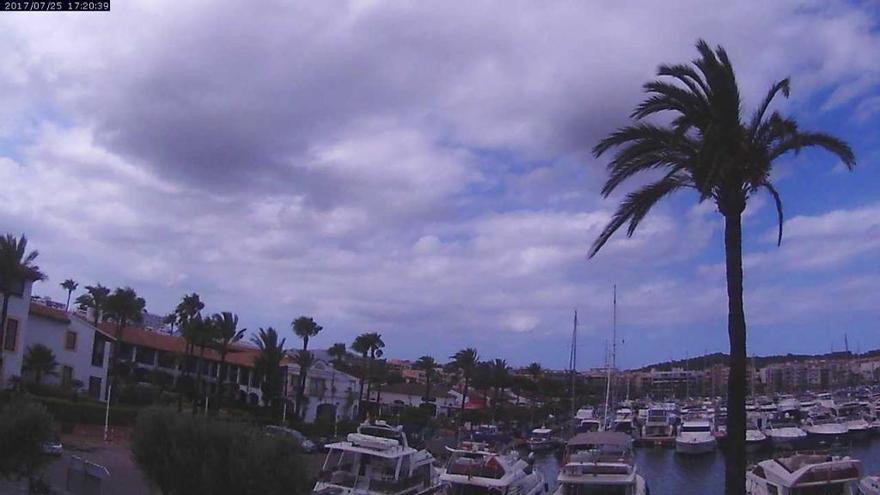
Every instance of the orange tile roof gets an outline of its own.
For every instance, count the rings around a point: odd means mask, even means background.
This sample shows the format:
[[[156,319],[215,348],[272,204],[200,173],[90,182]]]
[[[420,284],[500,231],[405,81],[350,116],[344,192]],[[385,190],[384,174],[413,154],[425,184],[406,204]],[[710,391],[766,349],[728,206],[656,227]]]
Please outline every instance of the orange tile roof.
[[[125,343],[184,355],[186,348],[186,341],[180,336],[157,332],[138,327],[129,326],[123,329],[121,340]],[[251,367],[259,351],[256,347],[240,344],[231,345],[226,357],[227,363]],[[113,322],[102,322],[99,327],[105,332],[115,337],[117,328]],[[219,362],[221,358],[220,354],[212,349],[206,348],[204,352],[205,359]],[[201,356],[201,349],[197,347],[194,351],[195,356]]]
[[[70,323],[69,317],[65,311],[49,307],[35,302],[30,302],[29,314],[35,315],[58,321],[64,323]]]

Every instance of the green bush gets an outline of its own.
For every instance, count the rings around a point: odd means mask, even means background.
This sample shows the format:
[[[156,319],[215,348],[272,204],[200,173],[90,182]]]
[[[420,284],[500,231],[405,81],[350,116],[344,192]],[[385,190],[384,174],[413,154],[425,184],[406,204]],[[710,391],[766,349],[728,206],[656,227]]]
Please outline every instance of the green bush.
[[[62,423],[71,423],[101,425],[105,423],[106,405],[100,402],[81,400],[75,402],[51,397],[38,397],[39,402],[43,404],[56,420]],[[126,406],[111,406],[110,413],[110,425],[127,426],[133,425],[140,409]]]
[[[42,454],[42,445],[52,437],[52,418],[43,406],[23,399],[17,399],[0,408],[0,477],[10,479],[28,478],[29,493],[39,493],[39,487],[44,486],[40,481],[39,473],[48,459]]]
[[[241,494],[282,494],[299,495],[308,491],[305,469],[296,444],[288,439],[267,436],[257,429],[231,422],[213,421],[168,409],[153,408],[143,411],[138,418],[131,440],[133,458],[147,478],[165,495],[187,495],[195,493],[210,495]]]

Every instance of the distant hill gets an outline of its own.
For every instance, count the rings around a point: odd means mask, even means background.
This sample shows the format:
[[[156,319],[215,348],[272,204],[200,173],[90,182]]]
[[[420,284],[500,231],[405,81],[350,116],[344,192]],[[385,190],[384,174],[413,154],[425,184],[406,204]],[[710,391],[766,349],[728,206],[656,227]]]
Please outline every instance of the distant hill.
[[[750,365],[752,360],[759,369],[769,364],[804,361],[812,359],[838,359],[860,357],[875,357],[880,356],[880,349],[866,352],[858,355],[848,351],[841,351],[829,353],[812,355],[804,354],[792,354],[749,357]],[[655,369],[662,371],[669,371],[674,368],[695,369],[703,369],[718,364],[728,365],[729,355],[724,353],[714,353],[685,359],[662,362],[648,365],[637,369],[637,371],[648,371]]]

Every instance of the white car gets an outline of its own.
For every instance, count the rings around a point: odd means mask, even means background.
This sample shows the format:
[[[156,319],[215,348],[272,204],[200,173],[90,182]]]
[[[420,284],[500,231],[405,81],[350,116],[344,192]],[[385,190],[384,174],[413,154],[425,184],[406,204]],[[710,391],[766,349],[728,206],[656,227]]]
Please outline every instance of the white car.
[[[315,443],[296,430],[274,425],[271,425],[264,427],[264,432],[269,435],[290,438],[294,440],[300,447],[303,452],[312,453],[316,451],[317,447]]]

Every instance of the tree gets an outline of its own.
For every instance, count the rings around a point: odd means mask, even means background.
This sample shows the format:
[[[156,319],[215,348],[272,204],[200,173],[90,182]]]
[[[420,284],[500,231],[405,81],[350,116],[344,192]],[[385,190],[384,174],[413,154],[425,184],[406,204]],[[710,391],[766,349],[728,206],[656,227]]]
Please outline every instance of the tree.
[[[217,495],[248,494],[282,495],[305,495],[309,490],[306,466],[299,452],[299,445],[289,437],[269,435],[241,424],[225,421],[210,421],[203,418],[182,415],[166,409],[150,408],[139,413],[130,440],[132,457],[142,473],[164,495],[177,495],[201,493]]]
[[[36,250],[27,252],[27,238],[23,233],[19,239],[8,233],[4,236],[0,238],[0,291],[3,295],[2,308],[0,312],[0,344],[2,344],[5,334],[9,302],[11,296],[20,292],[25,280],[38,281],[47,278],[34,263],[39,254]],[[0,352],[0,364],[2,364],[2,352]]]
[[[358,401],[358,406],[359,414],[362,416],[364,401],[363,396],[367,379],[366,367],[367,359],[369,352],[369,343],[367,339],[367,334],[362,334],[355,338],[355,339],[351,346],[352,350],[361,355],[361,368]]]
[[[226,376],[228,372],[226,368],[226,358],[229,352],[230,347],[242,339],[247,329],[238,330],[237,326],[239,321],[238,316],[230,312],[221,312],[223,313],[213,315],[215,334],[215,338],[214,342],[216,351],[221,355],[220,374],[218,381],[218,388],[222,397],[224,394],[224,388]]]
[[[425,396],[422,398],[423,402],[432,402],[431,391],[432,380],[438,365],[432,356],[426,355],[421,357],[413,364],[413,368],[423,371],[426,377],[426,387]]]
[[[41,469],[50,459],[42,453],[43,444],[52,438],[52,418],[43,406],[29,401],[17,400],[0,408],[0,446],[15,446],[11,448],[0,448],[0,478],[15,479],[27,478],[28,484],[28,493],[48,493],[40,476]]]
[[[543,374],[543,370],[540,364],[541,363],[533,362],[526,369],[527,372],[533,383],[536,385]]]
[[[112,383],[116,384],[116,369],[124,330],[129,323],[138,323],[142,321],[145,308],[145,300],[137,295],[134,289],[127,287],[118,288],[106,299],[104,319],[115,322],[115,338],[112,349],[110,370]]]
[[[337,367],[342,363],[344,358],[347,354],[346,347],[344,343],[337,342],[333,344],[327,351],[331,357],[333,361],[333,365]]]
[[[298,350],[296,354],[293,357],[293,362],[299,367],[301,375],[313,365],[315,360],[313,353],[305,350]],[[301,380],[298,385],[297,398],[297,402],[295,410],[296,417],[301,419],[305,417],[306,411],[306,402],[304,390],[304,385]]]
[[[281,363],[285,355],[284,346],[286,339],[280,340],[275,328],[269,327],[266,329],[260,328],[258,335],[252,336],[251,341],[259,348],[259,353],[254,361],[254,373],[260,376],[261,384],[260,383],[264,404],[275,405],[282,386]]]
[[[498,408],[503,398],[504,392],[510,381],[510,368],[505,359],[495,359],[491,364],[491,383],[494,390],[494,395],[492,403],[493,409],[493,420],[498,420]]]
[[[34,382],[39,386],[42,382],[42,376],[58,376],[57,370],[58,363],[54,354],[48,347],[42,344],[36,344],[27,348],[22,363],[22,371],[26,373],[32,373],[34,377]]]
[[[107,300],[111,293],[110,289],[103,286],[99,283],[94,286],[85,286],[87,292],[77,297],[75,302],[81,311],[92,311],[93,319],[93,325],[97,327],[106,307]]]
[[[382,350],[385,346],[380,334],[372,332],[362,334],[357,337],[352,345],[352,349],[362,354],[362,363],[366,363],[365,369],[362,374],[362,379],[359,394],[359,411],[362,418],[366,418],[366,411],[364,405],[364,389],[366,381],[366,400],[369,401],[372,372],[372,367],[376,358],[382,356]]]
[[[196,319],[201,320],[201,311],[205,306],[197,293],[191,293],[183,296],[173,312],[174,318],[170,315],[166,317],[166,321],[172,324],[176,323],[182,337],[186,342],[181,366],[182,370],[181,377],[183,380],[178,379],[178,383],[192,383],[189,379],[190,369],[195,346],[202,333],[199,330],[200,322],[191,325],[190,322]],[[178,397],[178,410],[182,410],[182,393]]]
[[[454,366],[461,371],[463,379],[462,400],[460,408],[461,414],[463,415],[467,399],[470,381],[473,377],[476,368],[479,361],[479,357],[475,348],[466,348],[459,351],[452,356]]]
[[[78,284],[75,280],[71,279],[67,279],[59,285],[67,291],[66,311],[69,311],[70,302],[73,291],[74,291],[78,288]]]
[[[300,316],[291,323],[292,330],[296,336],[302,339],[303,344],[302,349],[303,353],[308,353],[308,345],[310,338],[315,336],[322,330],[322,326],[318,325],[312,317]],[[306,367],[300,364],[299,383],[297,389],[295,411],[296,417],[301,417],[301,406],[304,396],[304,392],[307,381],[308,368],[311,364],[311,360],[309,360]]]
[[[784,155],[809,147],[819,147],[831,152],[850,170],[855,166],[855,155],[845,142],[828,134],[801,131],[795,121],[775,111],[767,115],[772,102],[780,94],[788,98],[790,87],[788,78],[773,84],[761,103],[748,119],[743,118],[738,86],[732,65],[725,50],[719,47],[714,50],[703,40],[696,43],[700,56],[690,65],[663,65],[658,70],[659,79],[644,85],[649,96],[631,114],[637,120],[667,112],[673,116],[667,126],[642,122],[619,129],[598,143],[593,150],[597,158],[613,148],[618,149],[608,165],[609,177],[601,192],[606,198],[627,180],[644,172],[661,172],[663,177],[626,195],[608,224],[595,241],[589,254],[593,257],[619,228],[628,223],[627,235],[631,236],[654,205],[674,192],[689,189],[696,192],[700,202],[712,200],[723,217],[728,301],[728,334],[730,346],[730,377],[728,383],[728,428],[729,450],[726,460],[726,494],[731,495],[745,493],[745,468],[746,324],[743,306],[742,215],[748,199],[765,189],[775,201],[778,224],[778,244],[782,241],[783,215],[781,197],[770,179],[775,161]]]

